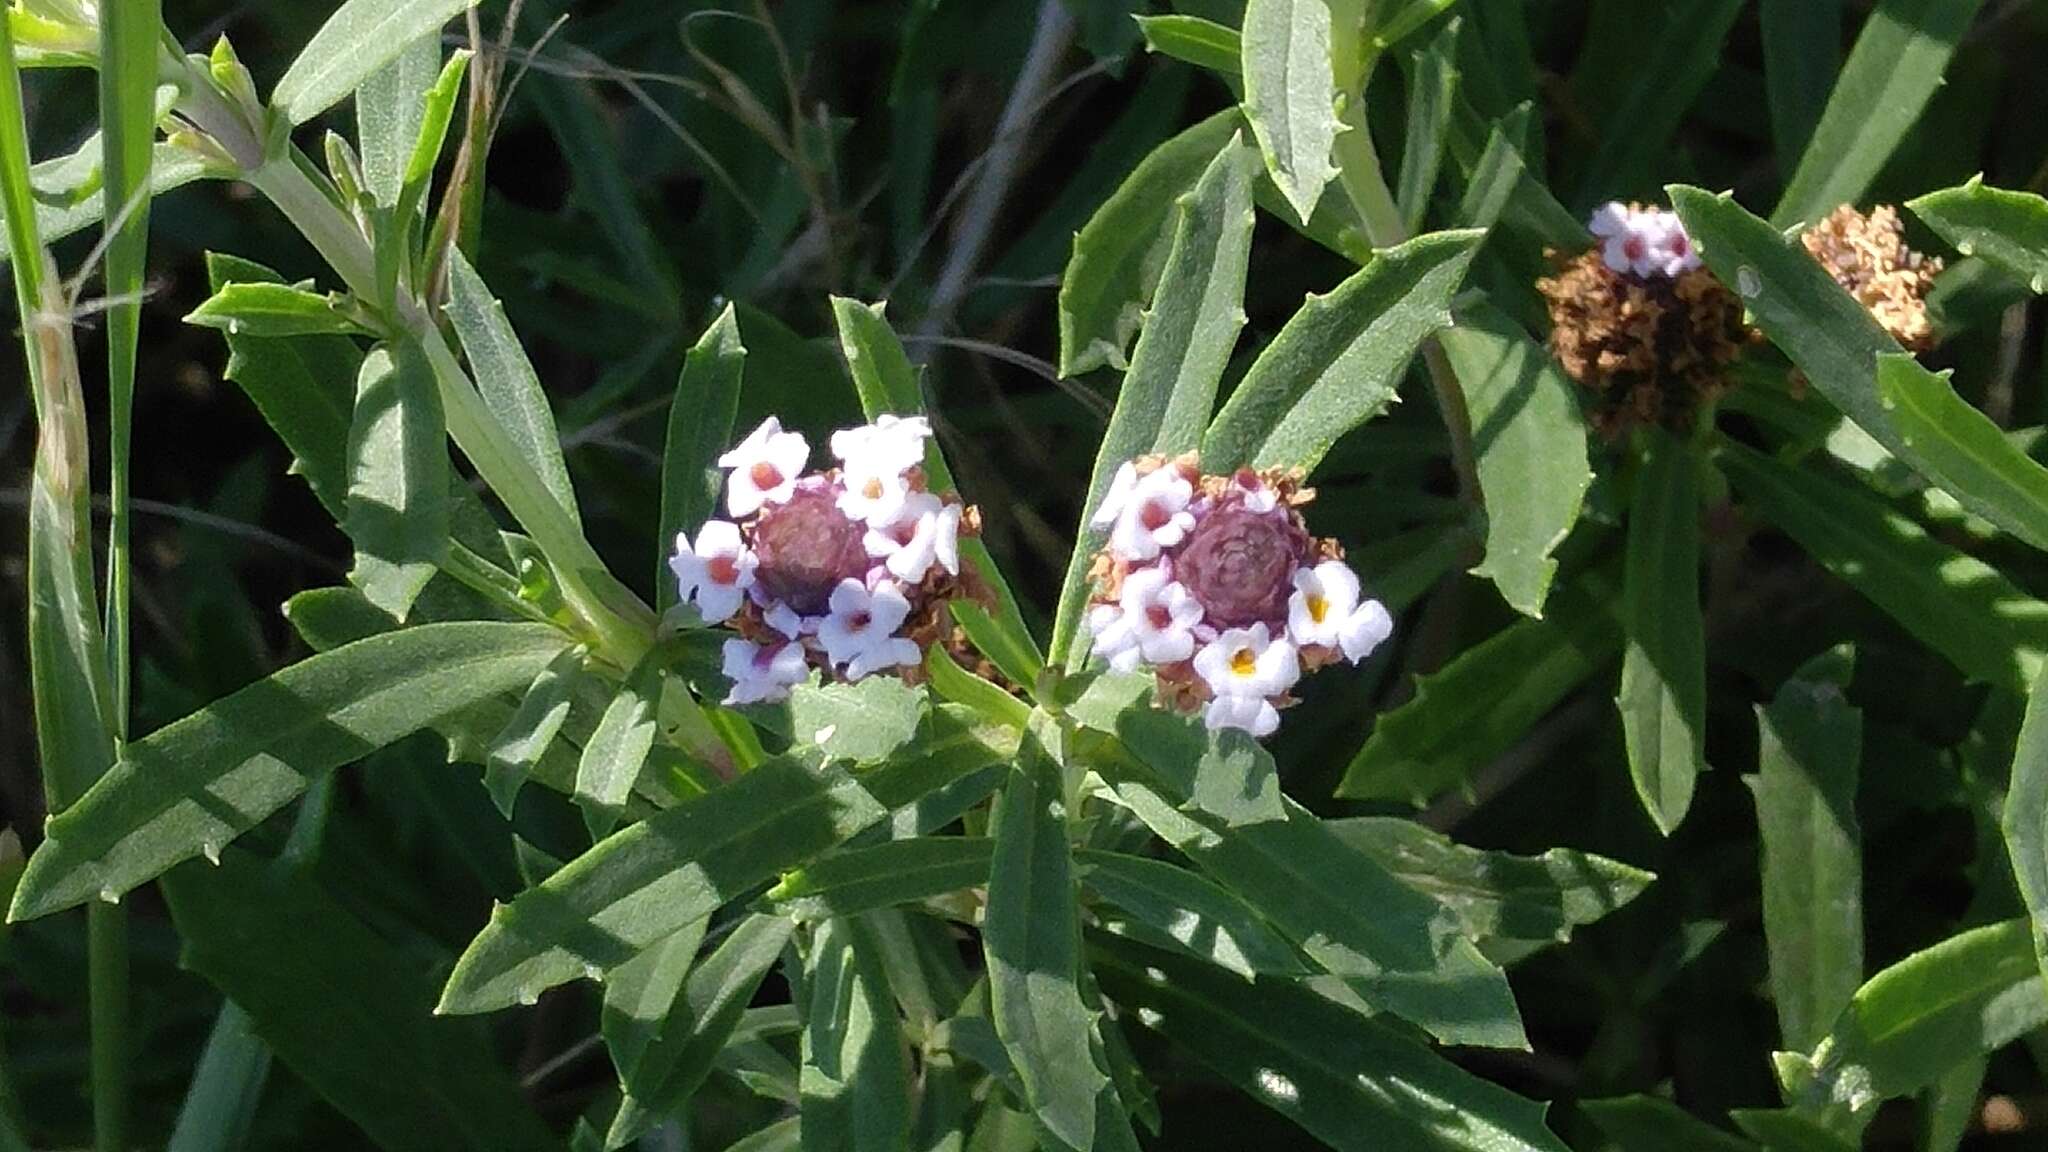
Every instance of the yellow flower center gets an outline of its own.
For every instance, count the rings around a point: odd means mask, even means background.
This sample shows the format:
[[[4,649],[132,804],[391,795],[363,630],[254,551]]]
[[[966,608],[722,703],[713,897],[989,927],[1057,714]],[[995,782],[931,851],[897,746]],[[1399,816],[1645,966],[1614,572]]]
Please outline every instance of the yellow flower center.
[[[1233,673],[1239,676],[1252,676],[1256,669],[1256,657],[1249,647],[1239,647],[1232,656],[1230,666]]]
[[[863,496],[870,500],[878,500],[882,497],[884,490],[881,481],[877,478],[869,478],[865,483],[862,489]]]
[[[1306,599],[1306,606],[1311,619],[1318,624],[1323,623],[1329,608],[1327,599],[1319,594],[1311,594]]]

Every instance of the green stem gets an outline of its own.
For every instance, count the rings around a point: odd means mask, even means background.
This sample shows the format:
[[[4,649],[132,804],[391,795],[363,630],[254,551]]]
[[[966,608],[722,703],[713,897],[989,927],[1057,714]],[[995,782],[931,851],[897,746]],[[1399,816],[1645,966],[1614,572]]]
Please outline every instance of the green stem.
[[[1348,130],[1339,134],[1334,148],[1341,186],[1360,216],[1371,244],[1376,248],[1393,247],[1410,238],[1385,175],[1365,117],[1362,97],[1348,100],[1342,118]],[[1423,359],[1449,438],[1453,466],[1458,479],[1461,500],[1476,504],[1480,498],[1470,412],[1463,390],[1439,343],[1433,338],[1422,345]]]
[[[631,668],[652,644],[655,614],[614,579],[564,509],[521,456],[468,377],[439,328],[410,295],[401,288],[394,318],[424,349],[438,381],[450,437],[552,563],[565,600],[589,629],[601,655],[623,668]],[[355,294],[366,300],[378,299],[374,257],[368,242],[352,220],[309,177],[292,154],[268,160],[246,178],[294,224]]]
[[[127,910],[117,905],[97,903],[87,909],[90,996],[91,1086],[93,1105],[95,1147],[98,1152],[121,1152],[126,1146],[127,1108],[127,1005],[129,986]]]

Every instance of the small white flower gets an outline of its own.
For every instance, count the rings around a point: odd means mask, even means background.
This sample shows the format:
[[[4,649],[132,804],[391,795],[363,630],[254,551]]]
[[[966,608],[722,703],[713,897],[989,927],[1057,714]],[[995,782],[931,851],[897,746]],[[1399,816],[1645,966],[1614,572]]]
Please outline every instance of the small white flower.
[[[1091,526],[1099,530],[1107,530],[1116,523],[1138,482],[1135,464],[1127,460],[1118,469],[1090,521]]]
[[[959,575],[958,532],[962,511],[959,505],[947,504],[936,510],[923,512],[917,519],[910,539],[886,559],[885,564],[889,572],[898,579],[910,584],[921,583],[935,563],[950,575]]]
[[[727,505],[730,516],[741,518],[754,514],[766,503],[778,503],[788,500],[809,460],[809,445],[800,434],[782,431],[778,418],[770,416],[739,445],[719,458],[718,466],[730,470],[727,489]]]
[[[738,611],[746,589],[752,586],[757,559],[743,544],[738,527],[730,522],[713,520],[703,524],[694,547],[684,533],[676,536],[676,551],[668,563],[678,582],[679,597],[695,602],[703,619],[708,623],[719,623],[729,619]]]
[[[922,657],[915,643],[893,635],[909,614],[911,603],[895,583],[884,580],[871,589],[859,580],[845,579],[834,589],[829,601],[829,614],[819,623],[817,636],[833,666],[844,666],[849,679],[858,680],[877,670],[900,665],[915,665]]]
[[[778,601],[767,607],[763,612],[763,620],[770,627],[792,640],[798,639],[804,635],[816,633],[820,619],[803,616],[786,603]]]
[[[1283,694],[1299,680],[1300,670],[1297,649],[1286,638],[1271,638],[1265,623],[1257,623],[1248,628],[1226,630],[1194,657],[1194,668],[1216,696],[1243,696],[1263,699]]]
[[[1299,646],[1321,646],[1339,649],[1353,664],[1367,656],[1392,634],[1392,621],[1384,606],[1375,600],[1360,601],[1360,582],[1351,569],[1340,561],[1327,560],[1311,568],[1298,569],[1294,578],[1296,590],[1289,602],[1288,637]]]
[[[1115,619],[1105,618],[1104,627],[1097,631],[1098,649],[1117,671],[1134,671],[1141,660],[1156,666],[1169,665],[1192,657],[1196,643],[1194,629],[1203,616],[1203,608],[1187,588],[1173,581],[1165,568],[1150,568],[1132,572],[1122,583]]]
[[[871,424],[835,432],[830,440],[833,454],[840,462],[844,491],[837,500],[839,509],[850,517],[880,528],[899,517],[910,490],[906,472],[924,460],[926,440],[932,435],[927,418],[921,416],[904,418],[884,414]]]
[[[1677,214],[1655,209],[1637,211],[1617,202],[1610,202],[1596,211],[1589,222],[1589,230],[1602,241],[1602,259],[1611,270],[1642,276],[1658,275],[1674,277],[1701,265],[1697,254]]]
[[[1134,671],[1140,658],[1135,631],[1122,625],[1122,610],[1117,604],[1097,604],[1090,607],[1085,619],[1092,637],[1092,652],[1120,671]]]
[[[1194,496],[1193,486],[1175,467],[1160,468],[1139,481],[1122,508],[1111,534],[1110,549],[1118,558],[1135,562],[1150,561],[1164,549],[1177,546],[1194,526],[1194,515],[1187,509]]]
[[[794,643],[760,645],[741,638],[725,640],[722,649],[724,675],[733,681],[733,688],[722,703],[729,705],[778,701],[787,697],[791,687],[804,681],[809,673],[802,647]]]
[[[1228,728],[1242,729],[1259,738],[1267,737],[1277,730],[1280,722],[1279,712],[1271,702],[1263,698],[1250,696],[1218,696],[1207,706],[1204,716],[1206,727],[1212,731]]]
[[[863,542],[868,555],[877,559],[890,557],[911,543],[915,536],[919,522],[926,514],[938,512],[944,505],[938,496],[927,492],[908,493],[889,520],[872,523],[864,535]]]
[[[1665,277],[1676,277],[1701,265],[1701,261],[1680,219],[1675,213],[1659,212],[1657,226],[1653,233],[1652,260]]]
[[[1236,485],[1244,493],[1243,506],[1251,511],[1259,513],[1271,512],[1279,506],[1280,500],[1279,492],[1254,473],[1241,471],[1235,478]]]

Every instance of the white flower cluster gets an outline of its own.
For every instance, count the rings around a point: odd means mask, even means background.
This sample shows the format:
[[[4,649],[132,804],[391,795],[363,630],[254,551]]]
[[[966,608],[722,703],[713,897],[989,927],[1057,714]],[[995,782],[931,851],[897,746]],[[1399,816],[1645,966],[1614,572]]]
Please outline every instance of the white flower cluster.
[[[706,623],[731,623],[743,634],[723,644],[723,673],[734,682],[727,705],[779,700],[808,677],[812,663],[847,680],[921,664],[922,651],[904,632],[920,618],[928,584],[960,575],[958,543],[964,506],[925,490],[921,465],[931,431],[926,418],[883,416],[870,425],[834,432],[830,442],[837,469],[806,474],[811,448],[772,416],[717,463],[727,471],[726,508],[732,520],[709,520],[693,540],[679,533],[670,562],[682,599],[694,604]]]
[[[1602,258],[1607,267],[1616,273],[1629,273],[1639,277],[1659,276],[1674,278],[1701,265],[1701,261],[1677,214],[1671,212],[1609,202],[1594,212],[1588,228],[1602,243]]]
[[[1169,698],[1203,709],[1208,728],[1241,728],[1262,737],[1278,729],[1278,709],[1305,670],[1339,659],[1361,661],[1392,633],[1392,620],[1382,604],[1362,597],[1359,579],[1329,545],[1311,541],[1291,500],[1292,480],[1243,471],[1231,477],[1203,477],[1189,459],[1123,464],[1091,524],[1110,538],[1097,565],[1105,590],[1087,616],[1095,653],[1121,672],[1151,667]]]

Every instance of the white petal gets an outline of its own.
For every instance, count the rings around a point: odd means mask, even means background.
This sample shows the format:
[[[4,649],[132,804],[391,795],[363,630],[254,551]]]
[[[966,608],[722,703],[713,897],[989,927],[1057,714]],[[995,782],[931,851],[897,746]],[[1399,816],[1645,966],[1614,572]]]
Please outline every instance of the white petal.
[[[1363,659],[1391,636],[1393,629],[1393,622],[1386,608],[1377,600],[1365,602],[1345,620],[1339,637],[1341,647],[1347,659],[1355,663]]]
[[[1116,523],[1137,482],[1135,466],[1131,461],[1127,461],[1120,465],[1090,521],[1091,526],[1098,529],[1107,529]]]
[[[960,568],[958,538],[959,528],[963,511],[960,505],[947,505],[938,513],[933,542],[936,558],[941,567],[950,575],[959,576]]]
[[[831,613],[836,616],[848,616],[869,610],[870,597],[867,587],[860,580],[848,578],[842,580],[831,593],[828,602]]]
[[[719,520],[709,520],[702,527],[693,550],[699,557],[708,557],[716,555],[730,555],[738,553],[743,547],[740,529],[735,523]]]
[[[778,418],[771,415],[739,444],[718,458],[718,467],[731,469],[746,467],[761,458],[770,439],[781,433],[782,429]]]
[[[703,619],[708,623],[721,623],[731,618],[738,612],[744,597],[744,591],[738,586],[707,581],[697,584],[694,598]]]
[[[799,639],[807,630],[815,630],[816,622],[808,621],[786,603],[777,602],[763,613],[764,620],[769,626],[792,640]]]
[[[911,608],[910,602],[901,589],[893,583],[884,582],[874,590],[870,603],[870,628],[878,635],[892,635],[906,618]]]

